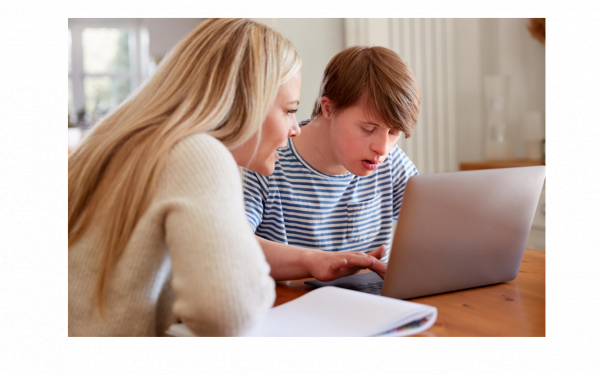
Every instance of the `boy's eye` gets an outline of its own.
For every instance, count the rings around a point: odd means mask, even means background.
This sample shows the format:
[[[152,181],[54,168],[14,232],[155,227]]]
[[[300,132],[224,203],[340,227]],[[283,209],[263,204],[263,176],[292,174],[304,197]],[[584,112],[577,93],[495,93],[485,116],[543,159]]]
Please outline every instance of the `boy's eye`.
[[[363,130],[368,133],[373,133],[373,132],[375,129],[375,127],[363,127]]]
[[[400,132],[396,130],[390,130],[390,134],[394,136],[398,135]]]

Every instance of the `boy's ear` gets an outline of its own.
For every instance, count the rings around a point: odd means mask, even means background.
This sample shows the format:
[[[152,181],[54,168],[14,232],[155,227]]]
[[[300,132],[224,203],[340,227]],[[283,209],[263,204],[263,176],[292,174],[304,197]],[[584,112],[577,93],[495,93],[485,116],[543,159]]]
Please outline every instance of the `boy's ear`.
[[[323,96],[320,101],[322,113],[325,118],[329,118],[331,114],[332,106],[333,108],[332,103],[330,99],[328,97],[324,96]]]

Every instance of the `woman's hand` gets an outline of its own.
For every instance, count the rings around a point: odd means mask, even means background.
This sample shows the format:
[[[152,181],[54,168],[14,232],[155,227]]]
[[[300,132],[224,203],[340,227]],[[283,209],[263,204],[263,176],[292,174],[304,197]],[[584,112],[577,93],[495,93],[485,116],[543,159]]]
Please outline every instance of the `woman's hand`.
[[[307,268],[310,275],[316,279],[322,281],[331,281],[346,276],[354,274],[363,269],[368,268],[377,273],[383,280],[387,269],[387,264],[380,261],[381,257],[385,254],[385,244],[368,254],[360,252],[339,252],[311,251],[307,258]]]

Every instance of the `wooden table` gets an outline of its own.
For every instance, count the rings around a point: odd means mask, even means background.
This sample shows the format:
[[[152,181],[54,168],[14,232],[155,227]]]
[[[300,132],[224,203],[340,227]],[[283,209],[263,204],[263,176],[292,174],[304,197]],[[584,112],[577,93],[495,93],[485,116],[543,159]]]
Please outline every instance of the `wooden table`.
[[[545,336],[545,252],[537,250],[526,249],[523,258],[518,277],[510,282],[432,296],[412,299],[410,301],[421,303],[434,306],[438,309],[438,317],[433,327],[417,336]],[[310,279],[277,282],[275,306],[288,302],[314,289],[303,282]]]

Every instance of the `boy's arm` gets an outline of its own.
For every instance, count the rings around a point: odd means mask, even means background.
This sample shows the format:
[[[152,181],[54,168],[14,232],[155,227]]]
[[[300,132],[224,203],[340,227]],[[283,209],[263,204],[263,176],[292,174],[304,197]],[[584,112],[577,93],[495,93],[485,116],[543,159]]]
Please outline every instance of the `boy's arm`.
[[[377,273],[384,279],[387,265],[379,260],[385,253],[385,245],[368,254],[360,252],[329,252],[273,242],[256,236],[262,248],[271,270],[270,276],[276,281],[292,280],[312,277],[322,281],[329,281],[356,273],[362,269],[368,268]]]
[[[290,280],[313,277],[322,281],[328,281],[355,273],[364,268],[369,268],[384,278],[387,265],[379,261],[385,252],[385,248],[383,246],[367,255],[361,252],[328,252],[296,246],[287,245],[267,240],[256,236],[262,248],[271,269],[270,276],[277,281]],[[262,220],[265,199],[268,195],[268,184],[263,177],[254,172],[243,169],[243,178],[245,208],[248,221],[254,232]]]
[[[265,199],[268,194],[268,187],[265,183],[260,181],[263,177],[256,173],[246,169],[242,169],[242,180],[246,215],[249,222],[252,227],[252,231],[254,232],[262,220]]]

